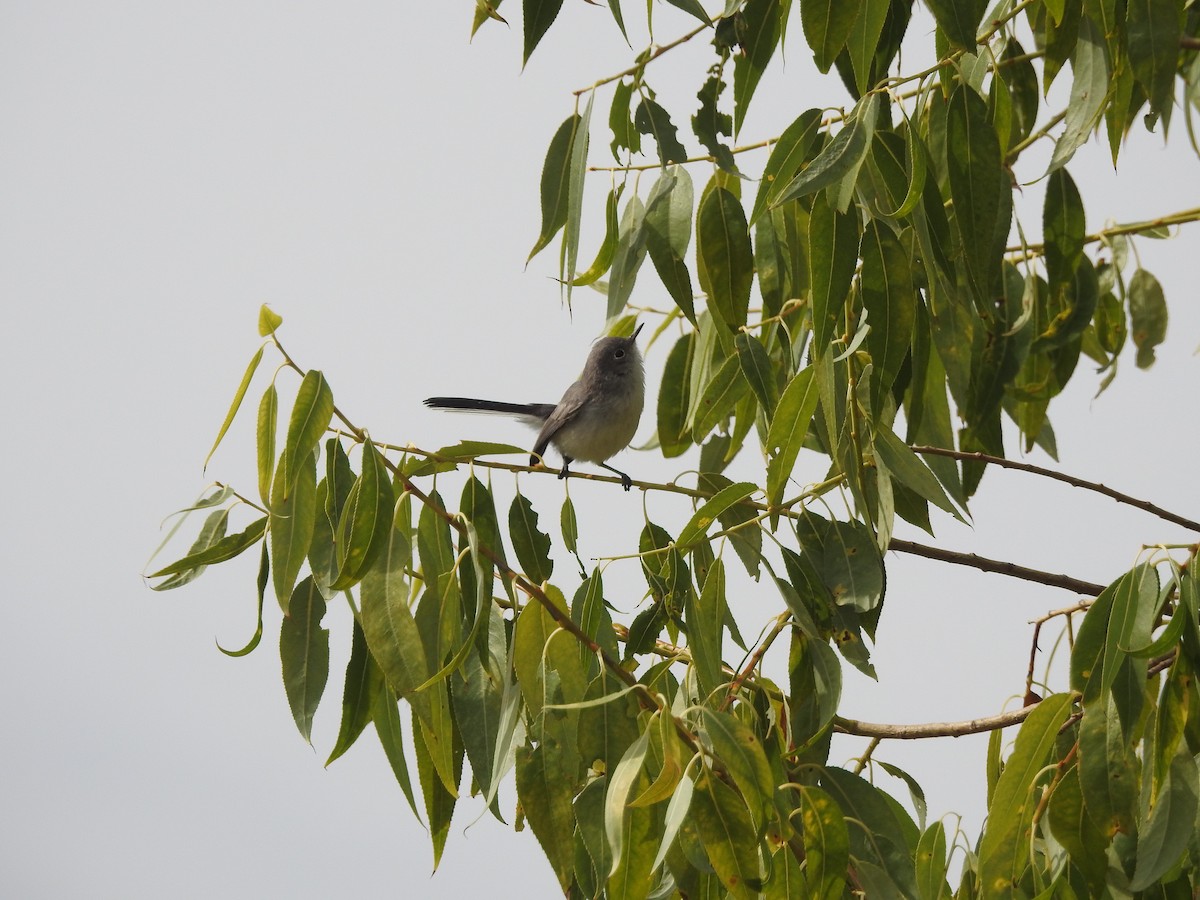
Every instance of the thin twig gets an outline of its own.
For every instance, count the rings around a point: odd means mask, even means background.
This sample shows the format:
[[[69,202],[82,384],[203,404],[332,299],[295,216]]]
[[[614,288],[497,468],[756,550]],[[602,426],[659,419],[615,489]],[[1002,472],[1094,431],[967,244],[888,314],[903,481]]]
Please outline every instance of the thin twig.
[[[1142,510],[1170,522],[1200,533],[1200,523],[1168,511],[1149,502],[1115,490],[1104,485],[1031,464],[977,452],[966,452],[936,447],[919,445],[911,447],[915,452],[925,455],[937,455],[963,460],[973,460],[1037,475],[1105,495],[1119,502]],[[1200,218],[1200,208],[1196,212]]]
[[[881,742],[882,738],[878,736],[874,736],[863,754],[859,757],[853,770],[854,774],[859,774],[863,771],[870,760],[874,750],[878,747]]]
[[[893,538],[889,545],[889,549],[963,566],[967,566],[990,572],[1060,588],[1091,596],[1097,596],[1104,590],[1104,586],[1065,575],[1049,573],[1008,562],[957,551],[953,551]]]
[[[573,95],[577,97],[594,89],[622,78],[629,75],[635,75],[642,71],[648,64],[670,50],[690,40],[711,26],[703,24],[666,45],[660,45],[644,59],[626,69],[612,75],[603,78],[586,87],[572,91]]]
[[[791,612],[785,612],[775,616],[775,623],[769,632],[755,649],[743,669],[731,682],[720,708],[723,711],[727,709],[744,683],[752,674],[773,642],[791,622]]]
[[[1150,220],[1121,224],[1106,228],[1085,236],[1083,240],[1085,245],[1102,241],[1111,236],[1136,234],[1173,225],[1182,225],[1200,220],[1200,207],[1180,211]],[[1010,246],[1005,249],[1006,254],[1022,254],[1021,259],[1026,259],[1041,255],[1045,252],[1045,243],[1030,243],[1032,244]]]

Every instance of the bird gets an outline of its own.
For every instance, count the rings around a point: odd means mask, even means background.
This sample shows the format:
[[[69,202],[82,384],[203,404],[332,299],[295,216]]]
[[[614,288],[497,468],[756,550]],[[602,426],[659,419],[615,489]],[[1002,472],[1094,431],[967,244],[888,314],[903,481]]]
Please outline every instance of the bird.
[[[642,327],[640,323],[629,337],[605,337],[595,341],[579,379],[566,389],[558,403],[514,403],[459,397],[430,397],[423,402],[428,408],[441,410],[494,413],[512,416],[540,429],[531,453],[530,466],[537,466],[551,443],[562,456],[563,464],[558,478],[568,477],[570,464],[578,460],[595,464],[619,476],[624,490],[629,491],[633,483],[629,475],[607,464],[607,460],[630,444],[639,424],[645,397],[644,364],[635,340]]]

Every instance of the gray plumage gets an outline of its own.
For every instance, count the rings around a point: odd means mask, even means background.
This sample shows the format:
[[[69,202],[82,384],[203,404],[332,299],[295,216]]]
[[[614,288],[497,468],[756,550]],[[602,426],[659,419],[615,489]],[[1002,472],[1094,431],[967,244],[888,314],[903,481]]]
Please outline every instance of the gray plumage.
[[[551,443],[561,454],[564,462],[559,478],[567,477],[569,464],[575,460],[591,462],[620,475],[624,489],[629,490],[632,484],[628,475],[607,465],[606,461],[628,445],[636,433],[644,403],[644,368],[636,338],[641,329],[640,325],[629,338],[608,337],[598,340],[592,348],[580,378],[568,388],[557,404],[519,404],[459,397],[433,397],[424,401],[430,408],[461,411],[495,413],[514,416],[540,429],[532,451],[530,465],[537,465]]]

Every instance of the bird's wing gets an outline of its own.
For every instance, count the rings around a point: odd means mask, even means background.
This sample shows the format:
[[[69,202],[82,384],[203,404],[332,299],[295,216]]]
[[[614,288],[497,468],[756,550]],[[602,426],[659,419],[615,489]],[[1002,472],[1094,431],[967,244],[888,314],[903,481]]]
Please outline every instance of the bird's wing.
[[[577,381],[569,387],[553,411],[546,419],[539,433],[532,452],[531,465],[536,465],[537,457],[542,456],[556,433],[576,416],[584,404],[585,397],[582,385]]]

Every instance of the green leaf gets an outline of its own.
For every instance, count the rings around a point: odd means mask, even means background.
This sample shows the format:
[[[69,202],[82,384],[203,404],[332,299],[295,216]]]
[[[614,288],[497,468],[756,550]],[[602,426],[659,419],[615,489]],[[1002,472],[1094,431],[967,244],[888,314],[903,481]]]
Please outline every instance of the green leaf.
[[[697,238],[697,251],[709,281],[709,307],[733,331],[746,324],[749,298],[753,272],[753,252],[744,211],[738,198],[724,188],[718,187],[702,198],[698,215]]]
[[[1008,189],[997,135],[989,119],[986,103],[971,87],[960,85],[951,96],[947,112],[946,161],[955,221],[960,235],[967,277],[978,306],[985,308],[991,305],[992,286],[999,283],[1001,255],[993,251],[994,237],[1001,211],[1000,194]]]
[[[711,20],[701,4],[698,0],[667,0],[668,4],[684,11],[694,16],[706,25],[712,24]]]
[[[202,468],[206,469],[208,464],[218,447],[239,410],[244,397],[263,355],[263,347],[260,346],[248,365],[237,389],[229,410],[220,428],[212,447],[206,457]]]
[[[714,754],[736,784],[757,826],[762,824],[762,814],[773,801],[776,783],[761,742],[752,730],[733,715],[702,707],[699,711],[701,727],[713,749]]]
[[[621,314],[631,295],[637,275],[646,255],[645,207],[635,192],[628,201],[620,223],[618,241],[611,268],[607,292],[606,318],[611,321]]]
[[[693,202],[693,186],[690,176],[682,166],[674,166],[661,175],[650,191],[645,219],[645,243],[650,258],[659,276],[675,304],[690,321],[695,322],[692,281],[684,259],[691,237],[691,222]]]
[[[1129,283],[1129,301],[1132,338],[1137,349],[1137,364],[1139,368],[1149,368],[1155,360],[1155,348],[1165,340],[1168,315],[1162,286],[1156,278],[1146,270],[1138,268]]]
[[[691,804],[692,816],[698,835],[710,862],[725,889],[737,900],[753,900],[758,897],[762,881],[759,862],[756,832],[747,806],[735,790],[713,775],[708,774],[697,780]]]
[[[570,785],[563,784],[557,777],[557,767],[546,758],[557,752],[551,745],[542,744],[534,748],[528,746],[518,749],[516,761],[516,780],[517,792],[524,814],[558,878],[564,892],[570,887],[574,856],[573,837],[575,826]]]
[[[1091,821],[1106,844],[1118,832],[1129,833],[1133,826],[1133,811],[1138,789],[1135,761],[1123,735],[1115,704],[1110,698],[1102,698],[1085,706],[1079,732],[1079,776],[1084,806]]]
[[[286,611],[293,587],[310,548],[316,517],[316,479],[314,458],[311,452],[304,458],[293,464],[295,479],[290,487],[287,482],[289,470],[282,458],[276,472],[271,494],[269,525],[273,570],[272,575],[276,596],[282,609]]]
[[[739,38],[743,52],[734,56],[734,133],[740,133],[753,94],[780,41],[780,0],[747,0],[740,13],[742,27],[739,31]]]
[[[979,882],[982,896],[1001,898],[1016,898],[1024,896],[1019,884],[1029,859],[1030,834],[1039,796],[1036,784],[1050,777],[1045,767],[1054,749],[1057,734],[1069,714],[1072,700],[1070,694],[1055,694],[1043,700],[1020,727],[1014,748],[1001,774],[988,809],[987,825],[979,847]]]
[[[1047,819],[1054,836],[1066,849],[1073,863],[1085,877],[1093,897],[1101,895],[1106,881],[1108,864],[1106,851],[1109,841],[1096,827],[1084,804],[1078,765],[1073,765],[1066,770],[1051,795],[1047,811]]]
[[[264,393],[259,405],[256,436],[257,466],[259,493],[264,504],[269,506],[275,458],[278,405],[278,393],[273,382]]]
[[[858,10],[846,42],[846,46],[854,76],[855,84],[860,94],[864,94],[873,86],[871,82],[872,69],[883,28],[887,18],[890,4],[889,0],[865,0]]]
[[[258,332],[261,337],[266,337],[274,333],[282,323],[282,317],[271,310],[266,304],[262,304],[259,311],[258,326]]]
[[[810,0],[801,5],[801,21],[806,40],[813,51],[815,64],[821,73],[826,73],[845,45],[859,11],[859,5],[835,0]]]
[[[413,728],[413,741],[417,763],[419,780],[424,797],[434,858],[434,869],[438,866],[449,833],[450,825],[457,798],[456,786],[461,775],[463,755],[461,748],[454,754],[453,769],[449,777],[451,787],[447,787],[445,778],[435,766],[436,756],[428,745],[429,732],[424,728]]]
[[[696,407],[694,420],[691,430],[692,440],[702,440],[718,424],[726,419],[737,403],[749,391],[749,384],[743,374],[737,355],[728,358],[706,384]]]
[[[572,136],[570,156],[568,162],[567,195],[567,215],[565,220],[562,252],[560,256],[560,282],[565,285],[566,300],[569,307],[577,267],[582,211],[590,137],[590,124],[595,94],[594,90],[588,93],[588,99],[582,116],[577,120],[576,129]],[[619,6],[615,8],[619,20]]]
[[[269,579],[269,554],[267,545],[264,541],[260,561],[260,567],[257,582],[257,624],[255,632],[245,646],[238,650],[226,650],[217,643],[217,648],[226,655],[232,657],[239,657],[247,655],[257,648],[263,634],[263,610],[266,586]]]
[[[812,277],[813,352],[816,357],[824,356],[836,336],[852,281],[859,255],[860,242],[858,213],[855,208],[841,214],[819,197],[814,200],[809,231],[809,254]]]
[[[933,14],[938,25],[954,46],[974,53],[976,46],[976,39],[980,21],[984,10],[984,4],[978,0],[927,0],[927,4]]]
[[[950,513],[961,521],[965,521],[952,503],[929,467],[902,441],[890,429],[881,427],[875,435],[874,448],[879,459],[886,468],[889,474],[902,484],[939,508]]]
[[[849,866],[849,833],[845,815],[832,797],[820,788],[808,786],[797,788],[800,795],[800,819],[803,835],[809,896],[815,898],[841,898],[846,890],[846,873]]]
[[[549,555],[551,544],[549,536],[538,529],[538,515],[529,500],[520,494],[516,494],[509,509],[509,532],[518,561],[526,575],[536,584],[541,584],[549,579],[553,571],[553,563]]]
[[[779,396],[775,370],[770,358],[762,343],[751,334],[740,331],[735,337],[735,345],[742,371],[768,419],[773,415]]]
[[[820,132],[822,113],[820,109],[809,109],[801,113],[783,132],[772,148],[763,172],[754,204],[750,222],[756,222],[763,211],[773,205],[778,195],[793,177],[807,158],[809,151]]]
[[[284,685],[295,722],[305,741],[311,743],[311,729],[313,718],[328,679],[329,655],[329,630],[319,627],[326,610],[326,604],[310,575],[300,582],[291,596],[281,628],[280,645]]]
[[[272,502],[286,500],[301,471],[311,471],[311,456],[327,429],[332,418],[334,405],[332,392],[322,373],[311,369],[303,378],[290,416],[285,446],[279,468],[285,473],[283,482],[276,481],[272,494]]]
[[[609,876],[618,870],[623,856],[628,851],[624,839],[624,824],[631,793],[645,762],[653,723],[652,717],[646,728],[626,750],[617,764],[611,770],[604,808],[605,831],[612,854],[612,870],[601,875]]]
[[[739,175],[731,148],[722,140],[722,136],[733,136],[733,119],[729,114],[720,112],[718,106],[720,94],[724,91],[725,83],[717,72],[713,72],[696,95],[701,104],[691,120],[693,133],[715,161],[719,168],[734,175]]]
[[[771,504],[782,502],[784,489],[790,476],[817,405],[819,393],[814,374],[814,368],[810,367],[797,373],[784,390],[769,427],[766,448],[769,454],[767,477],[767,501]]]
[[[414,816],[419,822],[421,818],[416,802],[413,790],[403,743],[403,731],[397,702],[393,693],[389,690],[381,690],[377,695],[375,707],[373,711],[373,721],[377,735],[394,775],[406,798]]]
[[[360,580],[389,539],[395,507],[395,499],[384,461],[369,437],[363,444],[362,472],[350,491],[343,509],[337,535],[338,576],[330,587],[336,591],[344,590]]]
[[[691,653],[702,695],[708,697],[727,680],[722,671],[722,639],[727,608],[726,601],[725,574],[723,562],[718,557],[709,569],[701,594],[690,592],[685,601],[685,617],[688,627],[688,646]]]
[[[326,764],[326,768],[349,749],[373,718],[385,683],[382,672],[368,650],[365,636],[360,622],[356,620],[353,627],[351,654],[346,670],[343,692],[342,717],[338,736]]]
[[[1049,168],[1051,172],[1065,165],[1089,138],[1104,112],[1109,89],[1109,71],[1104,38],[1089,16],[1083,16],[1080,22],[1076,49],[1072,60],[1073,80],[1069,102],[1066,108],[1065,127],[1055,145]]]
[[[532,53],[542,38],[556,19],[563,4],[563,0],[523,0],[523,19],[524,23],[523,44],[523,66],[527,63]]]
[[[640,133],[654,136],[656,143],[660,163],[664,168],[671,163],[684,163],[687,159],[687,153],[677,136],[677,129],[671,120],[669,114],[663,107],[653,100],[643,97],[634,114],[634,124]]]
[[[1186,747],[1182,746],[1171,761],[1169,772],[1145,821],[1138,830],[1137,859],[1136,867],[1129,889],[1136,891],[1147,889],[1165,875],[1183,855],[1194,836],[1198,808],[1200,810],[1200,774],[1195,761]]]
[[[625,149],[633,153],[641,153],[641,138],[630,114],[630,105],[634,89],[634,82],[621,80],[616,84],[609,115],[609,127],[613,134],[613,140],[610,146],[614,158],[618,163],[622,161],[619,150]],[[622,186],[618,186],[612,193],[619,194]]]
[[[868,612],[878,606],[884,591],[884,574],[883,561],[870,530],[858,521],[846,522],[835,520],[828,524],[824,537],[824,552],[820,571],[821,577],[837,605],[852,607],[860,613]]]
[[[775,207],[839,183],[858,170],[867,156],[875,126],[875,95],[870,95],[862,100],[847,117],[843,127],[823,148],[816,158],[793,178],[769,206]]]
[[[1065,289],[1070,282],[1083,256],[1084,237],[1086,230],[1086,221],[1081,197],[1073,180],[1064,167],[1053,172],[1048,178],[1043,213],[1043,230],[1045,245],[1044,261],[1051,293]]]
[[[622,185],[610,190],[606,201],[605,224],[605,234],[592,264],[586,271],[576,276],[572,282],[573,286],[584,286],[593,284],[607,272],[612,263],[617,244],[619,223],[618,216],[618,202],[622,189]]]
[[[678,339],[668,354],[663,370],[656,407],[657,432],[661,450],[665,458],[678,457],[693,445],[687,421],[689,389],[689,358],[695,339],[694,332],[689,332]]]
[[[875,220],[868,225],[862,238],[861,298],[870,326],[866,341],[874,365],[871,383],[871,407],[877,412],[883,409],[883,397],[892,387],[908,353],[912,338],[917,300],[909,254],[887,225]]]
[[[728,485],[710,498],[695,512],[679,534],[676,543],[682,553],[691,548],[693,544],[703,539],[712,523],[723,513],[758,490],[757,485],[751,482],[742,482]]]
[[[228,511],[222,510],[210,514],[206,528],[186,556],[146,577],[154,578],[188,573],[192,570],[202,570],[205,566],[226,561],[235,557],[254,544],[263,536],[267,522],[267,516],[257,519],[242,531],[235,534],[222,536]],[[177,583],[156,585],[156,590],[180,586],[184,581],[178,579]],[[219,520],[220,532],[214,530]],[[212,529],[207,528],[209,522],[214,523]],[[189,580],[201,573],[196,571]]]
[[[1142,564],[1121,576],[1103,591],[1088,610],[1080,626],[1071,657],[1071,688],[1082,693],[1085,704],[1103,700],[1103,696],[1111,689],[1117,677],[1118,670],[1128,651],[1148,644],[1158,593],[1158,578],[1153,566]]]
[[[1180,31],[1181,8],[1177,0],[1129,0],[1126,36],[1129,62],[1135,77],[1145,91],[1152,115],[1159,116],[1167,112],[1173,99],[1175,74],[1180,51]]]
[[[944,824],[940,821],[936,821],[923,832],[919,841],[915,858],[918,891],[922,900],[950,900],[952,894],[946,879],[946,840]]]
[[[574,141],[582,121],[580,115],[572,114],[560,126],[551,140],[543,166],[540,187],[542,222],[538,238],[527,257],[527,263],[551,242],[554,236],[567,222],[571,165],[574,149]],[[536,0],[525,0],[527,8],[531,2],[539,6],[554,7],[551,22],[563,0],[540,3]],[[526,18],[526,61],[532,49],[528,42],[531,21]]]

